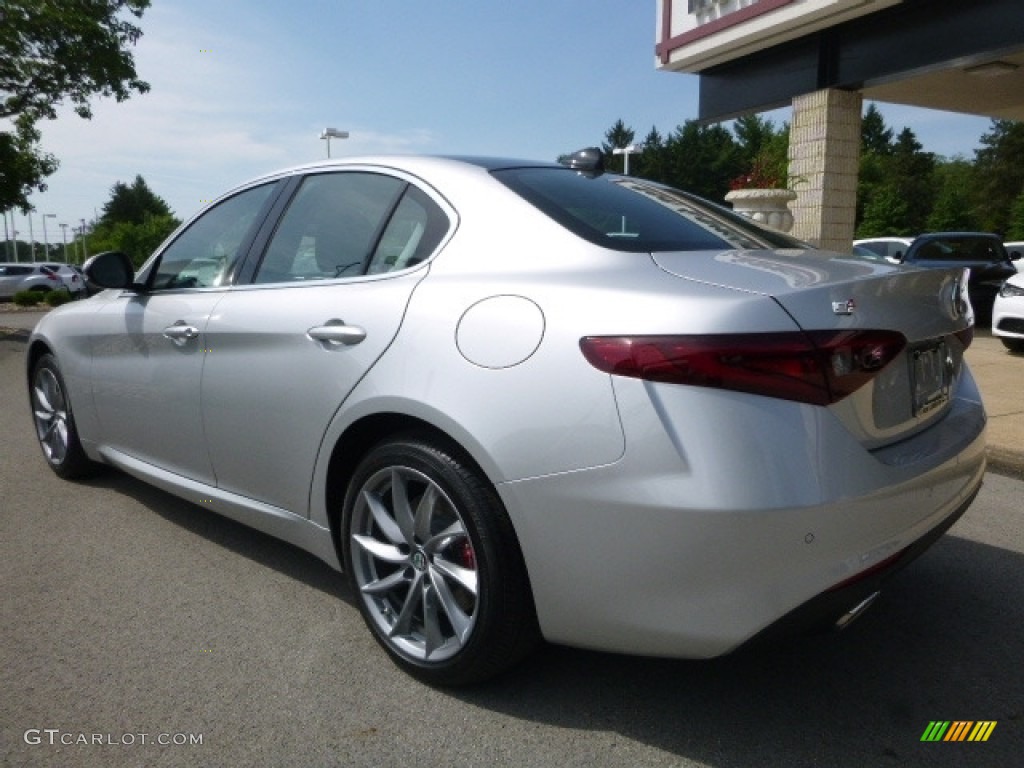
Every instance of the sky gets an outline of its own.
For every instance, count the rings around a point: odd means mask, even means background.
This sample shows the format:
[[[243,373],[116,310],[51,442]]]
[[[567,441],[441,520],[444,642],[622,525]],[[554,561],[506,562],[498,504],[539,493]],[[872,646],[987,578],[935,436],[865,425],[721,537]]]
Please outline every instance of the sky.
[[[138,76],[150,84],[150,92],[120,103],[110,99],[93,100],[93,119],[84,121],[65,106],[56,120],[40,123],[43,149],[59,157],[61,169],[47,180],[47,192],[33,194],[32,234],[37,242],[56,242],[61,240],[60,222],[75,226],[100,214],[115,182],[131,183],[137,174],[185,220],[207,202],[251,177],[326,157],[326,142],[318,138],[325,126],[350,132],[349,139],[331,141],[331,156],[394,153],[495,155],[544,160],[603,141],[606,131],[619,119],[635,130],[638,142],[655,126],[664,136],[698,113],[698,77],[655,69],[656,3],[652,0],[519,0],[515,3],[474,0],[155,0],[138,23],[144,34],[133,50]],[[926,150],[940,155],[972,157],[989,119],[879,103],[886,124],[897,131],[909,126]],[[21,239],[29,240],[29,220],[18,212],[14,222]],[[789,108],[766,113],[778,126],[791,118]]]

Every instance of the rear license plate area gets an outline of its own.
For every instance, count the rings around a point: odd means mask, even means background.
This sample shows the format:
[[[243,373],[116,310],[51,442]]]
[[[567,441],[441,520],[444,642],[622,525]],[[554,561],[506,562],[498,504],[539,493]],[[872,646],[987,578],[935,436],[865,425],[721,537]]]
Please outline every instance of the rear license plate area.
[[[949,400],[953,366],[945,341],[925,345],[908,351],[913,411],[913,416],[923,416],[939,408]]]

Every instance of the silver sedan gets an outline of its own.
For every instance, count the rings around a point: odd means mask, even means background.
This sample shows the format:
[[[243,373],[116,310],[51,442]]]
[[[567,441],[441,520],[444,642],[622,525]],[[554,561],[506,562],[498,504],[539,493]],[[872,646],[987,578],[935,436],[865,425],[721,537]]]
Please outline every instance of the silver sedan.
[[[603,174],[599,155],[584,151],[561,165],[473,158],[365,158],[315,164],[268,175],[230,191],[176,231],[136,274],[122,253],[96,255],[85,271],[105,292],[45,316],[27,344],[27,377],[34,420],[45,459],[63,478],[80,478],[106,464],[310,551],[347,575],[366,624],[389,655],[408,672],[434,685],[484,680],[519,661],[539,640],[624,653],[699,658],[720,655],[782,629],[824,622],[845,626],[868,606],[883,582],[944,532],[971,503],[984,474],[985,409],[963,355],[974,329],[963,269],[921,270],[817,250],[689,195],[639,179]]]

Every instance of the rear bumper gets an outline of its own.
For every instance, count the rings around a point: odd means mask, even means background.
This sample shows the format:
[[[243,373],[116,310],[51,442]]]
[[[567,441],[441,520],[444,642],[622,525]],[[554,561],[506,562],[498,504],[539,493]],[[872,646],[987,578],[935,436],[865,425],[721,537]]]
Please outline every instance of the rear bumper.
[[[879,593],[888,581],[926,551],[956,523],[976,498],[977,489],[957,510],[929,532],[887,561],[864,572],[862,578],[855,577],[820,594],[787,614],[760,632],[744,644],[743,648],[769,642],[810,629],[846,628],[839,622],[846,618],[857,618],[850,613],[862,606],[867,607],[867,601]]]
[[[646,655],[703,658],[727,653],[790,616],[846,610],[897,567],[902,567],[952,525],[974,498],[984,474],[984,412],[968,372],[948,416],[881,456],[862,449],[826,409],[713,390],[655,385],[615,378],[615,390],[626,433],[626,454],[609,466],[498,485],[515,525],[529,570],[541,628],[549,641],[601,650]],[[880,565],[887,566],[858,583],[849,580]]]

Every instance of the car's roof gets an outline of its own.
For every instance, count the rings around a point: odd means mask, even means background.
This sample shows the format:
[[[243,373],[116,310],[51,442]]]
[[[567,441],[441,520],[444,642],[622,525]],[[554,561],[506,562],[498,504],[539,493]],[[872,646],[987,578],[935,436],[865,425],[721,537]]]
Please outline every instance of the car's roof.
[[[917,239],[922,240],[947,239],[993,239],[1002,242],[1001,238],[997,235],[993,233],[973,231],[951,231],[947,232],[930,232],[919,235]]]
[[[854,240],[853,244],[857,245],[865,243],[884,242],[895,242],[908,243],[915,239],[911,236],[879,236]]]
[[[479,171],[488,172],[502,169],[523,168],[541,168],[568,169],[563,165],[549,161],[541,161],[492,156],[461,156],[402,154],[382,154],[378,155],[352,156],[333,158],[282,168],[247,180],[226,191],[218,200],[225,198],[245,188],[269,181],[307,172],[367,168],[383,168],[401,171],[416,176],[442,172],[457,173],[467,171]]]
[[[351,156],[329,159],[287,167],[261,177],[267,178],[311,170],[338,169],[362,166],[381,166],[409,170],[432,167],[436,168],[443,167],[455,168],[461,166],[473,166],[489,171],[512,168],[541,167],[565,168],[556,162],[530,160],[518,158],[491,156],[465,156],[447,155],[383,154],[381,155]]]

